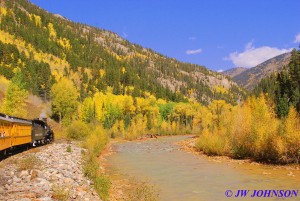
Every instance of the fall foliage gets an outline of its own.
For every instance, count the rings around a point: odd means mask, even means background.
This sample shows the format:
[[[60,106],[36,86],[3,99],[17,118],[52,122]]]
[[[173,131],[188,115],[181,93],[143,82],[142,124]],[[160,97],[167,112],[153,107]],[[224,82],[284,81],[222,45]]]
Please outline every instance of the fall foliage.
[[[74,85],[72,81],[71,81],[66,78],[63,78],[51,87],[51,95],[53,108],[52,108],[54,115],[57,115],[58,117],[59,122],[63,121],[66,125],[70,124],[71,120],[76,118],[75,117],[76,112],[78,104],[77,98],[78,100],[78,92]]]
[[[245,93],[240,87],[229,81],[224,84],[219,80],[226,80],[223,76],[208,70],[204,67],[178,61],[137,45],[132,44],[113,33],[55,17],[24,0],[6,1],[0,7],[0,86],[4,95],[0,109],[5,114],[26,118],[26,101],[28,94],[38,95],[44,101],[52,101],[52,118],[64,125],[79,129],[66,129],[69,137],[81,139],[88,136],[86,124],[98,125],[99,136],[94,132],[90,137],[90,141],[105,139],[107,134],[114,138],[119,137],[129,140],[134,140],[145,134],[167,135],[182,134],[198,134],[197,149],[211,155],[226,155],[236,158],[252,158],[256,160],[278,163],[300,163],[300,121],[299,117],[300,107],[300,77],[299,50],[292,51],[292,59],[287,69],[269,79],[264,79],[253,93],[257,96],[251,96],[244,100]],[[81,136],[80,129],[86,132]],[[209,81],[214,79],[215,83]]]
[[[18,86],[16,83],[10,82],[6,91],[4,99],[1,107],[1,111],[6,114],[9,115],[14,116],[21,117],[25,118],[27,116],[27,112],[25,108],[26,104],[25,100],[26,100],[28,95],[27,91],[26,91]]]

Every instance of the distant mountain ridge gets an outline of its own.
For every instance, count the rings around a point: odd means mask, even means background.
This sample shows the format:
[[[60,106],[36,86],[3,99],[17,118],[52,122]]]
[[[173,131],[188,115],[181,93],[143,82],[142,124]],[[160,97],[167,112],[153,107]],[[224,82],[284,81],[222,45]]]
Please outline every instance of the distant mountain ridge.
[[[248,68],[234,68],[223,72],[223,74],[230,76],[233,80],[241,86],[248,90],[252,90],[260,81],[263,78],[273,73],[274,72],[279,72],[282,67],[287,66],[291,59],[291,53],[289,52],[277,56],[266,61],[252,68],[246,69]]]
[[[228,70],[221,72],[224,74],[230,77],[234,77],[242,73],[247,70],[248,70],[248,68],[242,67],[235,67],[237,68],[232,68]]]

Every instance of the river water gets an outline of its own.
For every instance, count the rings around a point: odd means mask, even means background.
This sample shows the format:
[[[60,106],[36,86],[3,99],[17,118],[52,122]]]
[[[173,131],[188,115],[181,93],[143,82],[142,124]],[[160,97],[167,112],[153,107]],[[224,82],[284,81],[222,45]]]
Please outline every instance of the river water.
[[[153,140],[117,143],[113,145],[113,149],[116,153],[107,158],[110,169],[109,174],[120,175],[117,177],[134,177],[140,180],[146,180],[160,189],[160,196],[161,200],[170,201],[193,201],[244,200],[300,200],[300,191],[297,197],[279,198],[273,194],[273,197],[250,197],[255,190],[300,190],[300,171],[287,168],[277,168],[276,166],[260,165],[249,163],[242,164],[225,161],[216,161],[208,159],[208,157],[195,155],[181,150],[176,143],[189,137],[190,136],[177,136],[173,137],[164,137]],[[246,197],[234,197],[238,190],[250,190]],[[224,193],[229,190],[234,194],[229,199]],[[229,191],[227,195],[232,195]]]

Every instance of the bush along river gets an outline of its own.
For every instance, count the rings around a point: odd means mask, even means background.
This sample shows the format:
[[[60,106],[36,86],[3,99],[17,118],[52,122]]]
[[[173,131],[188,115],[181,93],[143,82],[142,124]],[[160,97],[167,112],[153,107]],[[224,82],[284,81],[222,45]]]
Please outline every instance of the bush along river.
[[[193,154],[181,149],[177,142],[190,138],[192,136],[172,136],[142,141],[122,142],[116,143],[112,145],[113,154],[107,157],[108,173],[111,177],[118,177],[120,180],[133,177],[139,180],[146,180],[159,189],[159,196],[160,200],[184,201],[235,200],[300,200],[300,170],[299,166],[282,166],[266,165],[249,162],[242,162],[235,160],[218,160],[217,157],[209,157],[202,155]]]

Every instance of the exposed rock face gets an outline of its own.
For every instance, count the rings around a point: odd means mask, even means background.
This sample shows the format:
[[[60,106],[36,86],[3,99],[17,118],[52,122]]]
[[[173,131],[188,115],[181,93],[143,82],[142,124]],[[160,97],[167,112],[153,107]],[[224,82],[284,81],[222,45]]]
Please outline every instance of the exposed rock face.
[[[65,143],[56,143],[31,150],[11,157],[0,162],[0,200],[13,201],[17,200],[24,201],[30,200],[39,201],[47,201],[59,199],[64,200],[96,201],[101,199],[100,198],[91,186],[92,182],[85,177],[82,170],[82,149],[73,143],[63,142]],[[32,159],[25,162],[34,164],[26,164],[21,165],[19,161],[24,161],[29,158]]]
[[[247,70],[249,69],[242,67],[237,67],[235,68],[234,68],[227,70],[223,72],[222,73],[231,77],[232,78],[242,73]]]

